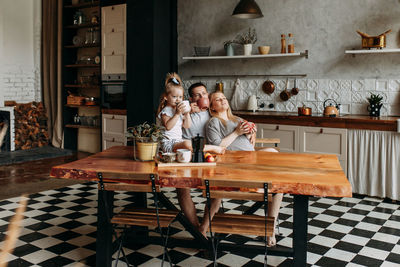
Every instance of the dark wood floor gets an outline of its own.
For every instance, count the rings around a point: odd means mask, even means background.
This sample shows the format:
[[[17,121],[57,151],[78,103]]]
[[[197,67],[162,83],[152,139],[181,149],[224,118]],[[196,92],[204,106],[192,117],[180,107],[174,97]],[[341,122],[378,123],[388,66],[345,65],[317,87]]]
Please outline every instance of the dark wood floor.
[[[49,175],[51,167],[89,156],[89,153],[79,152],[71,156],[60,157],[27,162],[17,164],[0,166],[0,200],[3,199],[19,196],[23,194],[30,194],[46,190],[67,186],[78,183],[82,183],[82,181],[67,180],[50,178]]]

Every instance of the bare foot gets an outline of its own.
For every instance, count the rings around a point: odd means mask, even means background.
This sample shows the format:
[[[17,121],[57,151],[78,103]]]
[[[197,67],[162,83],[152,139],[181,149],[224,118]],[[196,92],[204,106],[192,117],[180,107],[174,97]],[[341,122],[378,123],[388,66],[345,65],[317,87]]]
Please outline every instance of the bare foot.
[[[272,247],[276,246],[276,240],[275,236],[271,237],[267,237],[267,247]]]

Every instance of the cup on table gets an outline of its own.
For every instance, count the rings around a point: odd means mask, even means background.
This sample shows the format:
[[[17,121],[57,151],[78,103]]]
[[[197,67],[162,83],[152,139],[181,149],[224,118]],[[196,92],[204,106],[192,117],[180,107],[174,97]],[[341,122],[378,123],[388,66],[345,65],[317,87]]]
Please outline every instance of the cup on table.
[[[177,105],[184,105],[184,113],[187,113],[191,111],[191,107],[189,101],[187,100],[185,100],[181,102]]]
[[[162,153],[162,162],[167,163],[171,163],[175,161],[176,159],[176,153],[170,152],[166,152],[168,153]]]
[[[197,103],[198,107],[202,110],[205,110],[209,108],[209,101],[208,97],[203,97],[199,99],[198,99]]]
[[[177,155],[177,161],[181,163],[187,163],[191,161],[191,158],[192,154],[191,150],[187,149],[179,149],[176,151]]]

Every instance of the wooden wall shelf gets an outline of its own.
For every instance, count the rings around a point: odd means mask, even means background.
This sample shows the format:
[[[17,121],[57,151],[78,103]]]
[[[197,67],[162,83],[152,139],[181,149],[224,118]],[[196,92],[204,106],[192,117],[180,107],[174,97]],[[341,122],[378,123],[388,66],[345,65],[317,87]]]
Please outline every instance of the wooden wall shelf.
[[[71,25],[67,25],[63,28],[70,29],[87,28],[96,27],[100,27],[100,24],[96,23],[85,23],[87,24]]]
[[[76,49],[79,48],[85,48],[100,47],[100,44],[84,44],[82,45],[66,45],[63,47],[68,48]]]
[[[92,108],[99,107],[99,105],[77,105],[67,104],[65,105],[66,107],[77,108],[85,107],[88,108]]]
[[[100,127],[98,126],[90,126],[80,125],[70,124],[66,124],[65,127],[68,128],[76,128],[76,129],[80,128],[95,129],[100,129]]]
[[[65,84],[64,87],[67,88],[77,88],[94,89],[100,89],[100,86],[98,85],[93,85],[77,84]]]
[[[98,7],[100,3],[99,1],[94,1],[90,3],[82,3],[75,5],[65,5],[64,8],[71,9],[85,8]]]
[[[279,54],[277,54],[253,55],[247,56],[243,55],[227,56],[200,56],[182,57],[183,60],[210,60],[231,59],[252,59],[271,58],[292,57],[303,57],[308,58],[308,49],[303,52]]]
[[[72,64],[68,65],[65,65],[65,67],[70,68],[100,68],[100,64]]]

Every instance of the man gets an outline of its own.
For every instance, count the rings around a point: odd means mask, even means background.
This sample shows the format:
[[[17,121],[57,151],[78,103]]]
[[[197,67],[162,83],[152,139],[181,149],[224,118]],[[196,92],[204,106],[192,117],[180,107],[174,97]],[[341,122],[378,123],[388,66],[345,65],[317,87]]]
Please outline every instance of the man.
[[[191,127],[187,129],[183,129],[183,138],[189,140],[194,137],[198,135],[205,137],[205,127],[210,118],[208,110],[202,110],[197,106],[197,101],[202,98],[208,98],[208,93],[206,87],[203,83],[199,82],[191,85],[188,90],[189,96],[189,100],[191,103],[192,112],[191,115],[192,123]],[[198,228],[201,233],[206,237],[206,232],[208,228],[209,224],[208,208],[206,207],[201,225],[196,214],[196,210],[195,205],[191,197],[190,193],[190,189],[186,188],[177,188],[177,194],[179,203],[183,212],[188,219],[194,226]],[[211,219],[219,208],[222,199],[212,199],[211,204]],[[224,148],[220,151],[223,152]]]

